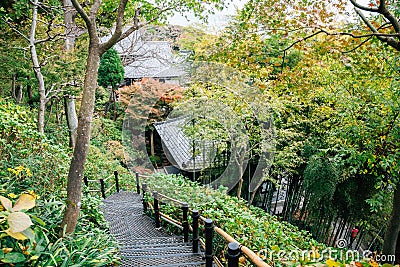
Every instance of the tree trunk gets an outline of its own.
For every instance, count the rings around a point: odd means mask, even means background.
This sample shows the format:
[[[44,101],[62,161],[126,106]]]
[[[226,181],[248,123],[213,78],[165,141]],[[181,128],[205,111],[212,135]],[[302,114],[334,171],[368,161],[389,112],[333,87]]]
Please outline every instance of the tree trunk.
[[[32,87],[29,82],[30,78],[29,76],[26,77],[28,81],[27,90],[28,102],[28,106],[29,105],[32,110],[33,108],[33,102]]]
[[[238,172],[239,172],[238,174],[240,178],[238,184],[237,198],[239,199],[241,198],[241,194],[243,182],[243,168],[242,164],[238,163],[237,166],[238,164]]]
[[[112,102],[113,104],[113,88],[110,86],[108,86],[108,88],[110,92],[109,99],[105,109],[105,115],[107,114],[110,109],[111,105]]]
[[[40,99],[39,103],[37,128],[40,133],[44,133],[44,122],[45,118],[46,104],[48,100],[46,97],[45,89],[45,85],[43,76],[41,72],[41,67],[38,58],[35,43],[35,36],[37,20],[38,6],[38,0],[33,0],[32,20],[31,29],[29,39],[31,56],[35,75],[38,81],[38,88]]]
[[[64,96],[64,104],[67,123],[69,131],[69,136],[70,140],[69,145],[72,149],[75,147],[77,135],[78,120],[76,112],[75,103],[75,99],[71,96]]]
[[[88,153],[91,131],[91,126],[94,108],[95,98],[95,93],[97,86],[97,77],[100,60],[99,46],[98,43],[91,40],[87,63],[87,68],[85,77],[82,101],[78,120],[77,137],[74,151],[69,170],[68,179],[66,209],[61,226],[66,234],[73,233],[75,230],[81,206],[81,192],[84,167]],[[63,235],[62,231],[60,234]]]
[[[11,94],[13,99],[15,100],[16,98],[16,74],[14,73],[12,74],[11,85]]]
[[[396,265],[400,264],[400,232],[397,239],[397,241],[395,253],[395,263]]]
[[[150,135],[150,150],[151,156],[154,156],[155,155],[154,142],[154,130],[151,130]]]
[[[71,0],[63,0],[64,14],[65,34],[65,51],[69,51],[73,49],[75,44],[75,40],[79,33],[77,33],[78,28],[75,23],[74,18],[75,14],[76,16],[76,11],[72,4]]]
[[[16,103],[20,104],[19,103],[22,101],[23,95],[22,86],[23,85],[19,84],[15,87],[15,97]]]
[[[396,253],[396,244],[399,236],[400,228],[400,184],[398,184],[394,192],[394,195],[392,211],[388,227],[384,237],[384,241],[382,253],[385,255],[395,255]],[[396,255],[396,259],[400,259],[400,255]],[[390,262],[388,263],[392,263],[394,262]]]
[[[116,101],[116,94],[114,90],[113,91],[113,102],[114,108],[113,106],[114,110],[114,121],[116,121],[117,117]]]

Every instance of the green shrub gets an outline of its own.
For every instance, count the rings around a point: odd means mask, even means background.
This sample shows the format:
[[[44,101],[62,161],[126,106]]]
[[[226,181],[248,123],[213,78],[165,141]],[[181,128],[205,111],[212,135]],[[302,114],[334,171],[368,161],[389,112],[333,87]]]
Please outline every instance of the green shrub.
[[[67,176],[70,159],[66,139],[61,135],[53,135],[49,138],[37,132],[35,122],[31,113],[23,107],[0,99],[0,119],[2,123],[0,127],[0,196],[15,199],[22,194],[29,194],[40,198],[36,200],[35,207],[20,211],[29,217],[28,225],[32,232],[22,232],[29,238],[19,238],[18,233],[8,234],[4,232],[10,228],[10,222],[7,220],[12,212],[0,205],[0,266],[108,266],[117,264],[119,260],[117,256],[117,245],[105,230],[107,228],[100,205],[101,201],[100,196],[83,195],[81,212],[76,231],[73,236],[58,238],[65,207],[64,199]],[[96,157],[103,154],[99,148],[94,147],[89,162],[92,172],[96,173],[98,177],[105,173],[109,174],[120,165],[108,156]],[[103,172],[96,167],[108,169]],[[27,226],[21,221],[23,228]],[[27,220],[25,215],[19,214]]]
[[[35,190],[39,195],[44,195],[48,192],[53,192],[65,187],[66,176],[69,162],[68,149],[58,144],[50,142],[45,136],[36,131],[36,125],[31,114],[23,107],[4,100],[0,99],[0,119],[1,123],[0,128],[0,184],[3,184],[3,191],[11,186],[16,193],[28,190]],[[20,172],[19,175],[13,175],[13,171],[19,168],[28,168],[33,177],[27,177],[26,173]]]
[[[276,217],[269,214],[258,208],[252,206],[248,207],[247,201],[230,196],[226,192],[226,188],[220,187],[217,191],[210,188],[188,180],[181,176],[157,174],[149,178],[145,179],[150,191],[154,190],[171,197],[189,203],[191,208],[199,210],[202,216],[213,219],[215,225],[221,228],[233,237],[239,242],[254,251],[258,251],[262,250],[267,251],[280,250],[284,251],[301,250],[324,250],[326,246],[314,240],[308,232],[299,230],[297,227],[285,222],[279,221]],[[168,206],[162,207],[162,211],[171,216],[175,216],[180,213],[177,207]],[[226,247],[222,246],[219,252],[219,256],[223,258]],[[278,264],[275,262],[268,262],[270,263]]]
[[[26,212],[33,224],[27,230],[31,229],[31,234],[21,238],[15,234],[10,235],[5,233],[0,235],[0,264],[8,264],[10,266],[105,266],[115,264],[119,261],[117,254],[117,244],[105,231],[106,225],[99,205],[101,200],[89,195],[83,197],[81,215],[77,229],[73,236],[69,236],[62,238],[58,238],[59,226],[61,222],[65,206],[57,197],[53,197],[49,200],[38,200],[35,208]],[[10,213],[0,205],[0,230],[3,231],[10,227],[7,217]],[[19,220],[18,223],[24,225],[23,221]],[[26,234],[26,229],[21,233]]]

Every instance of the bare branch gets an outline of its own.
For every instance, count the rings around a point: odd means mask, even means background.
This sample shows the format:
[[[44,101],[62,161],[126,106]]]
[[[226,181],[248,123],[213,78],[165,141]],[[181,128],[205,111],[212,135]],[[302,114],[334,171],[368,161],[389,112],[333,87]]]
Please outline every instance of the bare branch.
[[[101,5],[101,1],[99,0],[94,0],[94,1],[90,10],[89,17],[91,19],[95,19],[97,15]]]
[[[357,3],[356,0],[350,0],[350,1],[354,7],[365,11],[374,12],[378,12],[379,10],[379,8],[375,8],[369,7],[364,6]],[[382,1],[381,2],[382,4]]]
[[[121,0],[119,5],[118,7],[117,18],[116,27],[114,32],[110,39],[105,43],[101,45],[100,49],[100,53],[104,53],[106,51],[110,48],[121,39],[124,17],[125,8],[127,3],[127,0]],[[135,17],[136,19],[139,15],[140,9],[137,9],[135,13]]]
[[[374,37],[374,36],[381,40],[382,41],[387,43],[398,50],[399,50],[400,44],[400,43],[395,41],[392,37],[400,37],[400,33],[387,34],[378,32],[374,27],[374,32],[369,34],[357,35],[352,33],[344,32],[339,32],[331,33],[323,29],[319,29],[318,31],[311,34],[305,37],[294,42],[290,45],[282,50],[280,51],[282,52],[286,51],[293,47],[295,45],[306,40],[316,36],[323,33],[329,36],[340,36],[342,35],[349,36],[356,39]],[[394,45],[391,44],[394,43]]]
[[[328,35],[330,35],[327,31],[320,29],[320,30],[299,40],[296,41],[289,46],[282,50],[282,52],[286,51],[293,47],[295,45],[306,40],[318,35],[322,33],[324,33]]]
[[[379,13],[383,15],[392,25],[396,33],[399,33],[400,31],[400,24],[398,20],[391,14],[387,8],[385,2],[386,4],[385,0],[381,0],[379,9]]]
[[[75,8],[85,22],[88,26],[92,24],[87,13],[85,12],[83,8],[77,0],[71,0],[72,3]]]
[[[353,52],[365,44],[372,39],[372,35],[371,37],[369,37],[365,40],[363,41],[355,47],[349,50],[345,51],[340,51],[345,54]]]
[[[2,21],[6,23],[10,28],[11,29],[15,32],[21,36],[29,42],[29,38],[24,34],[21,32],[16,28],[9,22],[3,17],[1,17]]]
[[[361,11],[360,9],[356,8],[355,7],[355,11],[360,17],[363,21],[370,29],[373,33],[378,33],[378,31],[372,24],[364,15]]]
[[[53,36],[50,36],[47,38],[42,39],[38,40],[35,41],[35,44],[39,44],[50,41],[56,41],[64,38],[65,36],[65,34],[60,33]]]
[[[68,86],[72,86],[76,87],[81,86],[75,81],[73,82],[68,82],[60,84],[56,89],[56,84],[52,84],[51,88],[47,91],[45,97],[46,95],[47,102],[51,100],[51,99],[56,97],[60,92],[65,91],[62,89]]]
[[[126,38],[127,37],[131,34],[138,29],[148,25],[157,20],[160,15],[165,12],[173,9],[175,7],[165,7],[167,8],[160,9],[156,16],[152,19],[144,23],[140,24],[134,25],[131,27],[126,31],[122,34],[118,40],[119,41]]]
[[[360,43],[360,44],[353,48],[349,50],[345,51],[340,51],[344,54],[350,53],[353,52],[365,44],[372,39],[373,36],[368,37],[366,40],[365,40]],[[384,24],[380,26],[381,27],[377,28],[377,30],[386,29],[384,28],[390,27],[391,24],[389,23],[384,23]]]
[[[396,41],[393,37],[397,37],[398,38],[400,37],[400,33],[396,30],[396,34],[383,34],[378,32],[378,31],[359,9],[355,8],[356,13],[358,14],[363,21],[370,29],[373,33],[369,35],[371,36],[375,36],[381,41],[386,43],[394,48],[399,51],[400,51],[400,41]],[[393,23],[391,24],[395,27]],[[387,13],[391,14],[388,12],[387,12]]]

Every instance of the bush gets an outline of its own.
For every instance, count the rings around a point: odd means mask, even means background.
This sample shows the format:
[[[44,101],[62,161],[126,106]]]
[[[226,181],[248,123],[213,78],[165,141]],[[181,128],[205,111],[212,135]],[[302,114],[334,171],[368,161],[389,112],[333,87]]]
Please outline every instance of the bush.
[[[81,220],[77,230],[73,236],[69,236],[62,238],[57,238],[58,226],[61,222],[65,205],[54,197],[50,200],[39,200],[35,208],[29,211],[22,212],[26,221],[20,220],[14,222],[6,220],[10,214],[16,213],[0,205],[0,218],[5,216],[5,220],[1,220],[0,229],[3,231],[11,227],[11,223],[17,224],[16,228],[26,227],[28,220],[32,225],[21,232],[27,235],[22,237],[15,234],[2,234],[0,240],[1,244],[0,263],[12,266],[48,266],[83,266],[103,266],[113,264],[118,262],[116,245],[110,236],[108,236],[104,230],[105,224],[102,213],[93,206],[99,204],[100,200],[89,197],[83,197],[83,201]],[[33,200],[35,195],[23,194],[23,196],[30,196]],[[3,204],[5,203],[3,196],[1,199]],[[31,234],[26,234],[30,231]]]
[[[0,99],[0,121],[2,121],[0,128],[0,167],[0,180],[4,190],[8,186],[12,186],[17,193],[27,190],[34,190],[39,194],[44,196],[48,192],[53,192],[65,187],[66,176],[69,162],[68,149],[58,144],[52,143],[43,135],[36,131],[36,125],[31,115],[25,108],[4,100]],[[18,168],[28,170],[32,176],[27,175],[24,171],[18,171]],[[13,175],[13,172],[18,172],[18,175]]]
[[[0,127],[0,196],[3,203],[0,207],[0,265],[13,266],[107,266],[117,264],[119,260],[117,256],[117,243],[104,231],[107,227],[100,206],[101,202],[100,198],[88,195],[83,195],[81,212],[76,231],[73,236],[59,238],[60,226],[65,208],[64,202],[66,177],[70,160],[68,153],[69,149],[53,135],[51,140],[34,130],[36,126],[31,115],[25,108],[0,99],[0,119],[2,123]],[[36,198],[34,206],[30,204],[19,211],[18,215],[11,215],[14,211],[9,208],[10,199],[15,208],[15,200],[21,195],[26,199]],[[116,164],[105,156],[95,160],[92,156],[93,165],[102,163],[101,167],[111,169],[103,173],[112,173]],[[16,222],[7,219],[12,216],[24,219]]]
[[[305,250],[309,251],[325,249],[325,245],[314,240],[308,232],[299,230],[297,227],[285,222],[281,222],[276,217],[269,214],[258,208],[252,206],[248,207],[247,201],[230,196],[226,192],[226,188],[220,187],[217,191],[210,188],[188,180],[181,176],[157,174],[149,178],[145,179],[150,191],[155,190],[170,197],[189,203],[191,208],[199,210],[202,216],[213,219],[214,223],[233,237],[239,242],[254,251],[262,251],[266,253],[277,250],[282,251]],[[162,211],[173,217],[180,213],[177,207],[168,205],[162,207]],[[226,246],[219,247],[219,257],[224,258]],[[268,264],[280,264],[272,261]]]

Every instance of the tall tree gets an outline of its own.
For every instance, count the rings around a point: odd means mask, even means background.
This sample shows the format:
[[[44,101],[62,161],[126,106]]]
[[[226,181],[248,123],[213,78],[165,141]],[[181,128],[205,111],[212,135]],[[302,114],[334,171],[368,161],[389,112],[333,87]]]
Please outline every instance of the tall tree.
[[[90,142],[91,128],[97,84],[98,70],[101,56],[116,43],[127,37],[135,31],[147,24],[164,19],[166,15],[174,10],[180,12],[191,10],[200,16],[206,9],[206,4],[212,4],[218,8],[222,8],[223,4],[221,0],[197,1],[193,0],[165,1],[161,2],[157,1],[153,5],[146,1],[140,1],[128,4],[128,0],[112,1],[107,1],[95,0],[91,3],[76,0],[72,0],[73,5],[85,23],[89,36],[89,47],[81,106],[79,114],[76,144],[71,162],[68,176],[67,195],[67,206],[61,226],[64,231],[60,234],[67,233],[71,233],[75,230],[80,210],[81,202],[81,192],[83,173]],[[100,36],[98,21],[102,18],[98,17],[101,10],[105,15],[103,19],[105,25],[111,27],[114,23],[114,30],[112,35],[109,40],[103,43],[100,42]],[[125,24],[130,17],[132,26],[123,31]]]
[[[397,54],[400,49],[400,22],[399,17],[400,5],[398,1],[370,1],[366,4],[356,0],[344,1],[290,1],[250,0],[241,13],[240,17],[243,27],[237,28],[238,32],[249,32],[248,26],[258,35],[264,35],[266,39],[276,35],[280,39],[281,65],[277,61],[278,66],[284,67],[287,59],[287,55],[290,50],[299,49],[300,44],[308,40],[315,42],[320,34],[328,37],[329,44],[323,49],[327,52],[341,50],[345,52],[340,59],[351,69],[351,63],[345,53],[353,52],[357,53],[359,48],[369,42],[373,43],[380,42],[389,46],[388,51],[393,48]],[[400,182],[398,178],[398,169],[387,166],[384,170],[385,175],[377,174],[377,187],[382,183],[386,185],[386,189],[393,193],[393,202],[391,218],[387,229],[382,253],[388,255],[394,255],[396,250],[396,243],[400,235],[400,223],[399,192]],[[397,125],[399,118],[395,113],[382,114],[385,118]],[[348,5],[354,8],[354,13],[348,13]],[[396,126],[390,127],[392,134]],[[392,74],[398,77],[398,70]],[[305,45],[302,50],[308,50]],[[270,10],[276,11],[272,15]],[[356,21],[357,16],[361,21]],[[378,46],[381,50],[384,46]],[[334,41],[339,39],[339,43]],[[373,53],[378,53],[378,50]]]
[[[4,14],[0,14],[1,21],[7,25],[23,40],[28,43],[28,47],[31,59],[33,71],[37,81],[37,85],[39,96],[39,103],[37,121],[37,127],[39,132],[44,133],[46,107],[47,103],[61,92],[67,84],[62,82],[62,75],[58,74],[57,77],[51,77],[49,70],[43,71],[46,65],[51,65],[50,70],[53,66],[55,71],[57,64],[49,64],[48,57],[52,56],[58,44],[57,40],[62,38],[62,34],[58,32],[60,25],[56,23],[60,15],[57,1],[43,1],[35,0],[33,1],[22,1],[10,4],[10,11]],[[48,51],[44,52],[47,48],[54,51]],[[25,20],[30,21],[30,25],[26,23]],[[22,23],[21,18],[25,18]],[[56,63],[61,63],[58,59]],[[47,79],[44,74],[46,71]]]
[[[106,88],[110,86],[115,89],[123,80],[124,76],[124,69],[120,57],[115,49],[111,48],[102,55],[98,72],[98,84]]]

